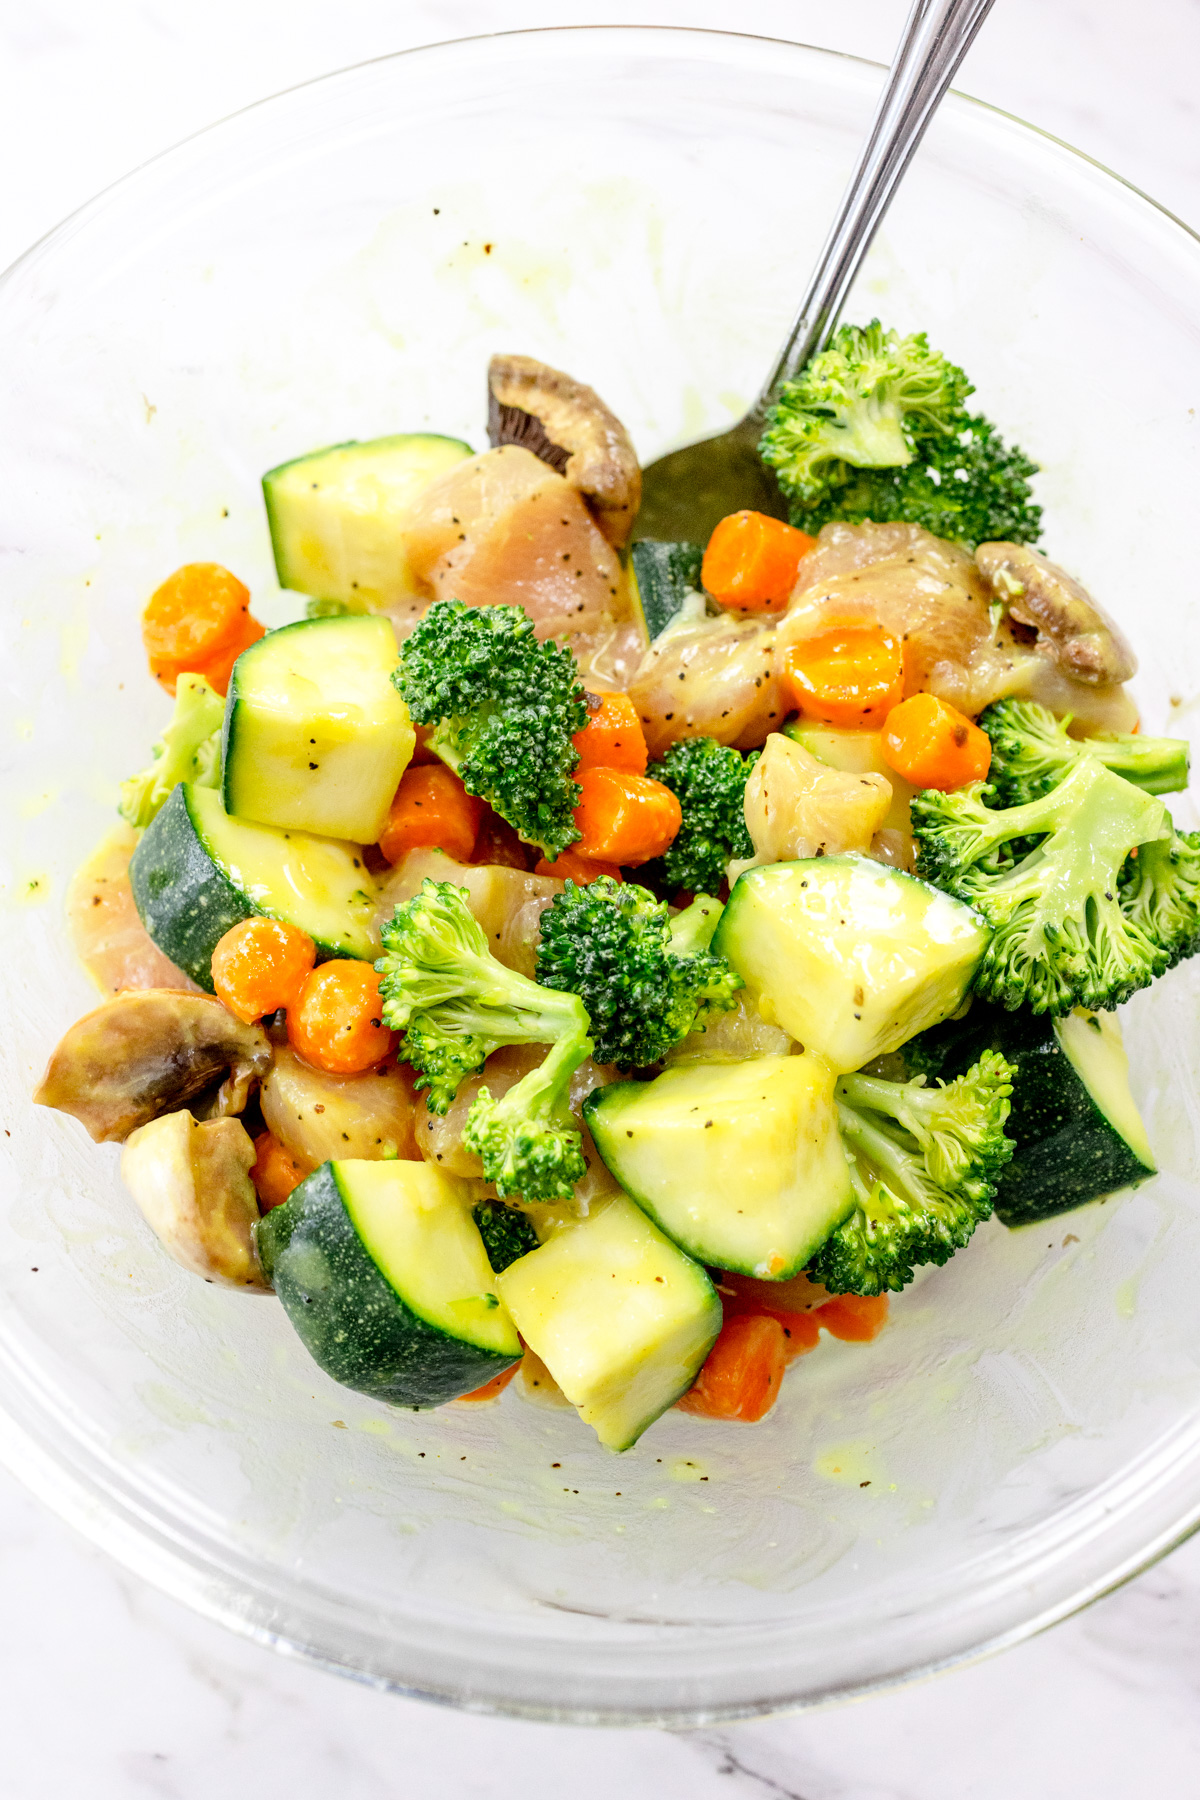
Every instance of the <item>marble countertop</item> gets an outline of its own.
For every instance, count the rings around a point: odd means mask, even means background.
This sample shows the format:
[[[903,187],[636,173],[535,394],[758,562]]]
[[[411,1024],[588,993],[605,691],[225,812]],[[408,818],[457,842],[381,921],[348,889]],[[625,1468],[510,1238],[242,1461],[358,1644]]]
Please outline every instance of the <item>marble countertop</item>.
[[[90,1800],[312,1797],[499,1800],[519,1792],[524,1800],[750,1796],[816,1800],[1116,1800],[1151,1792],[1191,1793],[1200,1752],[1200,1542],[1191,1544],[1088,1612],[1002,1657],[907,1690],[824,1712],[707,1732],[600,1732],[473,1718],[379,1694],[244,1643],[151,1590],[84,1544],[0,1472],[0,1678],[4,1800],[41,1800],[73,1790]],[[401,0],[205,0],[26,0],[0,10],[0,267],[110,180],[181,137],[244,104],[322,72],[414,44],[526,25],[609,22],[727,26],[889,58],[907,0],[739,0]],[[1192,223],[1200,225],[1200,134],[1193,73],[1200,65],[1200,5],[1191,0],[1000,0],[962,72],[958,85],[1084,148]]]

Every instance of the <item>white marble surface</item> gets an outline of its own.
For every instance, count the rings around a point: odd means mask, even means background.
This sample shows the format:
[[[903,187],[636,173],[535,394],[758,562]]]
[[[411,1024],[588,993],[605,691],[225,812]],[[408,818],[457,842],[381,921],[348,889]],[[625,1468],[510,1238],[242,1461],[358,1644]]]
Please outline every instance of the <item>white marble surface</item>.
[[[852,1707],[708,1733],[594,1732],[471,1718],[373,1693],[245,1644],[154,1593],[83,1544],[0,1473],[0,1791],[6,1800],[41,1800],[75,1791],[88,1799],[312,1796],[547,1800],[566,1791],[582,1800],[755,1795],[810,1800],[1122,1800],[1132,1795],[1196,1792],[1200,1748],[1200,1544],[1192,1545],[1074,1621],[989,1663]],[[624,0],[204,0],[6,0],[0,14],[0,266],[108,181],[182,136],[256,98],[336,67],[418,43],[484,31],[563,22],[661,22],[732,26],[887,58],[907,0]],[[1199,3],[1188,0],[1000,0],[960,78],[961,87],[1036,122],[1118,170],[1189,221],[1200,225]]]

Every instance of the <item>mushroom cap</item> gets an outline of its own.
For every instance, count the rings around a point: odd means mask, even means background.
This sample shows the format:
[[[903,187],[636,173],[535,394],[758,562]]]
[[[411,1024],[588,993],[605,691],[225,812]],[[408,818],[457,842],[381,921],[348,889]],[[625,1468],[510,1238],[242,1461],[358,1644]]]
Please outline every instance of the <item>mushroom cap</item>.
[[[1070,679],[1093,686],[1120,684],[1130,679],[1138,668],[1134,654],[1116,625],[1077,580],[1032,547],[1008,542],[992,542],[979,545],[975,561],[993,593],[1005,604],[1013,619],[1038,631],[1038,645]]]
[[[260,1210],[249,1172],[255,1160],[255,1147],[240,1121],[227,1117],[198,1124],[188,1112],[175,1112],[153,1120],[132,1133],[124,1146],[121,1159],[122,1176],[162,1246],[183,1267],[212,1283],[258,1292],[270,1291],[258,1258],[253,1232]]]

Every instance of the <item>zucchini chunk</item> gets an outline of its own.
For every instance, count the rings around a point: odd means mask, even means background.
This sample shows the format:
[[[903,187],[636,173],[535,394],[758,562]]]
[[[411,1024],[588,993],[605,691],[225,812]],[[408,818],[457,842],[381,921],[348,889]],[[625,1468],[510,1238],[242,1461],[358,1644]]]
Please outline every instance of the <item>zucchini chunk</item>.
[[[373,960],[380,948],[374,922],[375,886],[355,845],[231,819],[215,791],[180,783],[144,834],[129,864],[134,901],[146,930],[164,955],[212,994],[211,955],[223,934],[241,920],[260,913],[299,926],[315,940],[319,959],[335,957]]]
[[[622,1195],[593,1211],[586,1220],[561,1227],[548,1241],[513,1263],[495,1279],[501,1296],[521,1335],[604,1446],[619,1452],[632,1446],[651,1423],[690,1388],[721,1327],[721,1303],[705,1271],[673,1245],[631,1200]]]
[[[223,796],[226,812],[244,819],[364,844],[377,842],[387,819],[390,804],[414,750],[415,735],[405,702],[390,679],[399,659],[394,628],[385,617],[321,617],[274,630],[243,652],[234,665],[225,706],[223,736]]]
[[[466,1186],[419,1162],[349,1160],[326,1163],[259,1221],[254,1231],[263,1269],[310,1355],[336,1382],[390,1403],[415,1408],[434,1407],[478,1388],[519,1359],[522,1350],[511,1317],[499,1297],[480,1233],[472,1220]]]
[[[752,868],[739,876],[711,947],[733,963],[765,1019],[779,1025],[842,1073],[855,1070],[959,1009],[990,937],[988,929],[970,908],[922,880],[859,855],[845,854]]]
[[[848,1164],[838,1136],[833,1071],[815,1054],[808,1052],[735,1063],[696,1063],[673,1067],[651,1082],[625,1081],[594,1090],[585,1103],[584,1114],[602,1159],[624,1189],[680,1247],[706,1264],[766,1279],[785,1279],[799,1272],[827,1237],[853,1209],[854,1197]]]
[[[700,573],[704,549],[698,544],[640,540],[630,550],[630,590],[636,614],[640,614],[647,640],[652,642],[674,621],[690,595],[701,593]]]
[[[369,612],[412,596],[419,591],[407,554],[404,530],[418,496],[441,473],[473,454],[467,443],[441,435],[422,433],[387,436],[363,442],[352,441],[326,448],[275,467],[261,478],[279,585],[356,612]]]

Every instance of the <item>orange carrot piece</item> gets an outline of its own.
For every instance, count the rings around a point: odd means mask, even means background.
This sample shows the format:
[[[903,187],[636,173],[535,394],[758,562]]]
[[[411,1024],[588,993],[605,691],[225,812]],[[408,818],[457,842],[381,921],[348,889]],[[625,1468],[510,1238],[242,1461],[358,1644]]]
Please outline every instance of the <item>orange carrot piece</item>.
[[[621,769],[644,775],[648,761],[648,751],[639,715],[628,695],[620,692],[588,692],[589,719],[586,727],[572,738],[579,756],[578,769],[597,766]]]
[[[534,873],[572,880],[579,886],[584,886],[604,874],[619,882],[623,879],[619,866],[614,863],[591,859],[579,853],[573,846],[560,853],[552,863],[543,858],[535,866]]]
[[[217,564],[196,563],[182,566],[155,591],[143,612],[142,632],[152,674],[173,695],[179,675],[188,672],[202,674],[219,693],[225,694],[233,663],[242,650],[264,635],[265,628],[249,614],[250,592],[231,572]]]
[[[780,1320],[764,1314],[737,1314],[727,1319],[692,1388],[675,1404],[680,1410],[711,1418],[758,1421],[770,1410],[778,1396],[787,1358],[787,1342]]]
[[[379,1064],[393,1048],[395,1034],[383,1024],[378,975],[368,962],[340,959],[324,963],[309,974],[288,1014],[288,1036],[293,1047],[306,1062],[331,1074],[363,1073]]]
[[[519,1361],[492,1378],[481,1387],[458,1397],[457,1403],[484,1403],[497,1399],[520,1369]]]
[[[459,862],[467,862],[472,855],[483,810],[483,802],[467,793],[460,778],[441,763],[409,767],[402,777],[379,840],[380,851],[392,865],[400,861],[409,850],[419,847],[437,847]]]
[[[770,1281],[722,1270],[715,1278],[727,1313],[731,1310],[775,1313],[781,1316],[810,1311],[825,1303],[830,1297],[828,1290],[802,1273],[783,1281]]]
[[[571,848],[589,859],[629,866],[638,865],[662,854],[677,834],[683,817],[677,796],[663,783],[631,772],[606,768],[584,768],[576,777],[582,792],[573,816],[582,836]]]
[[[880,626],[836,626],[790,645],[783,658],[782,685],[792,704],[810,718],[829,725],[877,729],[902,699],[904,675],[903,647],[901,641]]]
[[[929,693],[921,693],[899,703],[888,715],[882,736],[881,751],[886,762],[914,787],[948,791],[986,778],[990,767],[991,747],[988,735],[957,709]]]
[[[265,1015],[292,1005],[316,961],[315,942],[297,926],[260,916],[239,922],[223,935],[213,951],[211,961],[212,978],[217,997],[241,1021],[252,1024]]]
[[[869,1342],[880,1333],[887,1322],[889,1311],[889,1298],[886,1294],[874,1297],[845,1294],[836,1296],[817,1309],[812,1316],[822,1327],[841,1340],[852,1342]]]
[[[751,510],[741,510],[722,519],[713,532],[704,555],[701,572],[702,585],[720,606],[747,611],[774,611],[783,609],[795,585],[799,565],[817,540],[777,519]]]
[[[253,1139],[257,1158],[250,1170],[250,1176],[259,1198],[260,1210],[264,1213],[285,1202],[293,1191],[312,1171],[292,1155],[269,1130],[264,1129]]]

